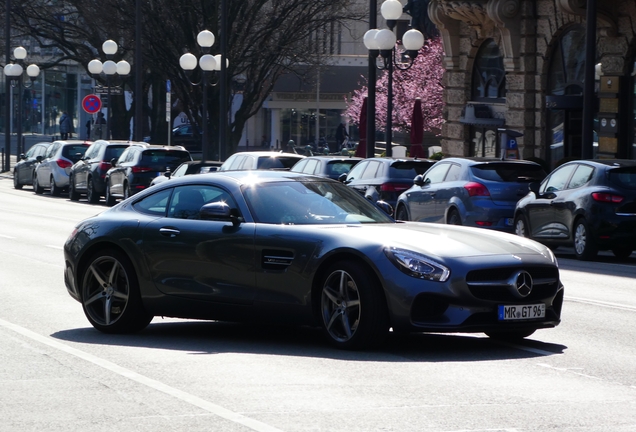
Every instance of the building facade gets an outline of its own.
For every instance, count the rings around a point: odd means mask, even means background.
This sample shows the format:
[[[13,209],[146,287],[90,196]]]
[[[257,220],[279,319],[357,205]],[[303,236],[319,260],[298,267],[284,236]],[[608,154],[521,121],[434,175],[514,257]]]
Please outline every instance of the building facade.
[[[553,167],[565,159],[581,158],[586,34],[586,0],[430,0],[428,8],[429,17],[440,31],[445,51],[445,124],[442,131],[442,146],[444,154],[458,156],[500,156],[503,152],[512,151],[523,158],[540,158]],[[596,85],[593,157],[636,159],[636,3],[632,0],[614,0],[597,3],[596,62]],[[503,132],[508,132],[506,141]]]

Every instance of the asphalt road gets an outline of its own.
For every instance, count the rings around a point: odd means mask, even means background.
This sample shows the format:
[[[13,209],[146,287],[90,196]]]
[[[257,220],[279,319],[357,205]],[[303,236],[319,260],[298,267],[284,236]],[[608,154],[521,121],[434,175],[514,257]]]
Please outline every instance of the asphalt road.
[[[567,249],[557,251],[566,292],[562,323],[558,328],[538,331],[529,340],[516,344],[498,343],[480,334],[392,336],[384,349],[370,352],[348,352],[331,349],[316,329],[244,325],[156,318],[144,332],[129,336],[105,335],[93,330],[84,316],[80,304],[69,297],[64,286],[62,245],[76,222],[106,208],[98,205],[70,202],[67,197],[35,196],[30,187],[14,191],[11,180],[0,176],[0,431],[289,431],[509,431],[636,431],[636,255],[620,262],[605,253],[595,262],[579,263]]]

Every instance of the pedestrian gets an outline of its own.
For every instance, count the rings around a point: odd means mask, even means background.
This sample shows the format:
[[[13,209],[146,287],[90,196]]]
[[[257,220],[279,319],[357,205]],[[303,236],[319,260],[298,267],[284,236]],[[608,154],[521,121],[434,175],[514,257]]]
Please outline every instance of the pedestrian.
[[[346,138],[350,137],[349,136],[344,123],[340,123],[338,127],[337,126],[336,134],[335,134],[338,147],[340,149],[342,148]]]
[[[72,135],[72,124],[71,119],[67,111],[64,111],[59,121],[61,138],[63,140],[69,139]]]
[[[91,138],[91,133],[92,119],[89,118],[86,123],[86,140],[90,140]]]
[[[103,113],[99,111],[97,118],[95,122],[95,127],[93,140],[97,139],[101,139],[104,138],[105,132],[106,119],[105,118]]]
[[[269,142],[267,140],[265,135],[262,135],[261,147],[265,147],[265,148],[269,147]]]

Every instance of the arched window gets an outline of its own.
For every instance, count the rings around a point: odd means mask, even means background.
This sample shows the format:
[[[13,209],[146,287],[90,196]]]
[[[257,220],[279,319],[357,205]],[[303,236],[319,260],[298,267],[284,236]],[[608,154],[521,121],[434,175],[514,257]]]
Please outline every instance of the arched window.
[[[584,77],[585,55],[585,29],[581,26],[574,26],[563,35],[558,44],[552,56],[549,73],[549,94],[554,95],[582,95]]]
[[[505,72],[503,60],[498,46],[493,40],[489,39],[483,43],[479,50],[474,64],[472,86],[472,100],[477,101],[503,102],[505,96]]]

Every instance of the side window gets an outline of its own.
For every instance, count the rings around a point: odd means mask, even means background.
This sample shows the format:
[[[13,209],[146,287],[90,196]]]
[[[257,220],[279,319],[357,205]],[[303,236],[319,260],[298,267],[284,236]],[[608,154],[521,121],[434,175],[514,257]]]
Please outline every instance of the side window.
[[[243,160],[238,169],[243,170],[249,170],[253,169],[254,165],[255,162],[253,157],[249,156],[244,156]]]
[[[304,168],[308,161],[305,159],[304,159],[300,161],[292,167],[291,171],[294,172],[305,172],[304,169]]]
[[[550,192],[554,192],[562,190],[565,186],[570,176],[577,166],[577,164],[571,164],[559,168],[553,172],[540,189],[540,193]]]
[[[459,166],[460,165],[452,164],[449,169],[444,181],[450,182],[451,181],[456,181],[460,179],[461,171],[461,167]]]
[[[205,185],[189,185],[176,188],[170,204],[170,208],[168,213],[168,217],[182,219],[200,219],[199,214],[200,210],[203,205],[215,202],[224,202],[234,208],[236,207],[234,202],[229,193],[222,189],[217,187]]]
[[[187,169],[188,169],[188,165],[184,164],[182,164],[172,173],[172,177],[180,177],[186,175]]]
[[[85,158],[89,158],[91,159],[97,156],[100,150],[101,146],[100,144],[92,144],[87,150],[85,154]]]
[[[376,178],[376,175],[380,166],[380,162],[375,161],[371,161],[373,162],[370,162],[362,175],[361,179],[369,179]]]
[[[314,159],[315,160],[309,160],[307,163],[307,165],[303,171],[305,173],[310,174],[314,174],[316,169],[318,165],[318,161]]]
[[[37,155],[37,151],[40,146],[33,146],[26,152],[25,156],[28,158],[34,157]]]
[[[173,189],[166,189],[154,194],[147,196],[141,200],[134,203],[133,208],[137,211],[145,214],[159,216],[165,216],[169,200]]]
[[[347,176],[347,177],[346,181],[359,179],[369,163],[364,161],[359,163],[355,166],[355,167],[351,169]]]
[[[445,163],[438,163],[432,168],[431,168],[425,176],[424,181],[425,183],[432,184],[439,183],[443,181],[449,169],[451,164]]]
[[[594,171],[593,167],[586,165],[579,165],[571,179],[568,186],[568,189],[578,188],[586,184],[592,177]]]
[[[44,158],[48,158],[52,156],[56,152],[60,145],[58,144],[54,144],[50,146],[44,156]]]

